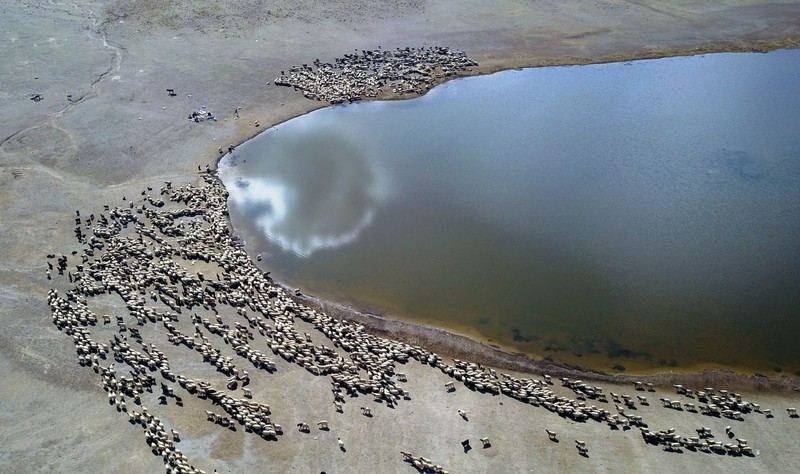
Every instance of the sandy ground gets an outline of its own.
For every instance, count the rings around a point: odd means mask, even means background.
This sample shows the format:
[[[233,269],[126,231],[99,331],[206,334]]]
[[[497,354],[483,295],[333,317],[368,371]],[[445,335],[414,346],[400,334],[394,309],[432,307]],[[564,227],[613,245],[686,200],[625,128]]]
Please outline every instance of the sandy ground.
[[[71,341],[52,326],[46,302],[45,255],[77,248],[71,232],[75,209],[91,212],[168,179],[177,183],[194,181],[197,166],[214,162],[218,147],[243,141],[265,127],[320,106],[287,89],[268,84],[283,69],[319,58],[326,61],[351,50],[440,44],[463,50],[482,65],[474,73],[531,65],[568,64],[724,50],[762,50],[800,44],[800,2],[598,1],[402,1],[154,2],[146,0],[112,2],[0,1],[0,245],[0,421],[0,472],[158,472],[162,462],[148,451],[139,431],[105,403],[105,394],[76,362]],[[640,409],[654,428],[690,432],[703,423],[719,434],[727,423],[761,452],[754,458],[691,453],[671,454],[643,443],[637,431],[615,432],[598,423],[574,424],[544,410],[460,388],[453,394],[445,394],[443,374],[418,364],[407,367],[412,398],[393,411],[380,406],[371,420],[360,415],[354,403],[342,414],[333,413],[328,381],[285,363],[271,379],[255,381],[253,392],[268,397],[275,413],[284,413],[284,426],[327,417],[333,430],[302,435],[292,429],[277,443],[219,429],[188,414],[203,407],[189,404],[183,412],[166,410],[164,418],[184,427],[181,449],[203,469],[225,472],[414,472],[398,453],[401,449],[430,458],[453,472],[588,471],[660,471],[713,470],[795,472],[800,468],[800,420],[787,418],[784,408],[800,404],[791,380],[781,383],[787,390],[760,391],[749,398],[775,409],[775,419],[750,416],[740,423],[663,409],[658,402]],[[185,119],[189,112],[204,105],[217,115],[219,122],[196,124]],[[572,441],[584,438],[591,452],[588,458],[578,456]],[[560,444],[547,441],[544,427],[563,433]],[[465,455],[458,441],[470,437],[475,448]],[[481,449],[477,438],[491,436],[492,448]],[[455,414],[459,407],[471,414],[468,423]],[[346,440],[347,452],[337,450],[336,436]],[[44,96],[39,103],[28,99],[34,92]],[[169,98],[164,89],[174,88],[178,96]],[[233,110],[241,105],[241,119],[234,119]],[[628,385],[610,390],[634,393]]]

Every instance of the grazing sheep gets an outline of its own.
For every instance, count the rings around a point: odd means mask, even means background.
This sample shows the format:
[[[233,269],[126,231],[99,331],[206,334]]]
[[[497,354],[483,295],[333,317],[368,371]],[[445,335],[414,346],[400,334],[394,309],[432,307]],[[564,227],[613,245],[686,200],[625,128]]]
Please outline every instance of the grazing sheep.
[[[546,429],[547,430],[545,430],[548,436],[551,441],[557,441],[557,434],[555,431],[551,431]]]
[[[483,447],[484,449],[489,447],[491,446],[491,442],[489,438],[488,437],[485,437],[480,439],[481,443],[482,441]]]
[[[711,430],[706,427],[702,427],[696,430],[699,436],[703,438],[706,438],[711,437]]]
[[[732,429],[731,426],[726,426],[725,428],[725,432],[729,438],[733,438],[735,435],[735,434]]]
[[[322,420],[318,422],[317,421],[317,425],[320,430],[329,430],[328,421],[326,420]]]

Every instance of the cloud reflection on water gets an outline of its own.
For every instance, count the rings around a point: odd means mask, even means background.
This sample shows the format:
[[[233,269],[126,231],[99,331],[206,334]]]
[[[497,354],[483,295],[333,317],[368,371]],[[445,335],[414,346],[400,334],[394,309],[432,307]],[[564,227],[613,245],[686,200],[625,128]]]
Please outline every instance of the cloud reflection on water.
[[[236,155],[224,161],[222,172],[228,182],[235,175],[235,186],[229,187],[230,198],[269,240],[284,249],[306,259],[319,250],[334,248],[353,242],[372,223],[377,208],[384,200],[386,191],[376,167],[364,154],[341,135],[322,135],[309,138],[287,139],[280,146],[269,150],[255,163],[247,163],[246,178],[238,174]]]

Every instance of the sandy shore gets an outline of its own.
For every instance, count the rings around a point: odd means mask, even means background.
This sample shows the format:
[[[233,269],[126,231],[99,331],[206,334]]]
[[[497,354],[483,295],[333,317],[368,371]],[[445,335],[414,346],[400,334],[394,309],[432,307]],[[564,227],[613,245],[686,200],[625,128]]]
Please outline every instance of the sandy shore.
[[[47,252],[59,254],[78,248],[72,233],[75,209],[90,213],[169,180],[178,185],[196,182],[196,167],[216,162],[219,147],[241,142],[266,127],[322,106],[288,90],[268,84],[283,69],[319,58],[328,60],[352,49],[440,44],[465,51],[480,64],[473,74],[525,66],[573,64],[720,51],[757,51],[800,45],[800,2],[728,2],[721,4],[654,2],[606,2],[587,6],[582,2],[325,2],[278,2],[260,8],[245,2],[187,2],[162,11],[149,2],[132,0],[113,2],[0,2],[3,62],[0,92],[0,230],[2,237],[0,276],[0,365],[5,382],[0,387],[0,471],[159,471],[164,467],[141,438],[141,431],[110,407],[92,372],[77,365],[71,340],[52,325],[45,296],[52,283],[45,278]],[[204,421],[201,402],[164,407],[160,416],[184,433],[180,448],[207,472],[284,471],[311,472],[413,472],[398,452],[404,450],[430,458],[453,472],[545,470],[574,471],[724,469],[771,472],[795,471],[800,462],[796,448],[800,421],[788,417],[784,408],[800,405],[795,379],[744,378],[718,372],[648,377],[667,386],[648,396],[652,404],[636,408],[656,430],[673,427],[687,436],[704,423],[721,439],[728,424],[760,452],[752,458],[689,452],[674,454],[644,443],[637,429],[618,433],[601,423],[577,423],[509,398],[489,396],[460,387],[451,395],[442,390],[449,377],[418,363],[404,368],[412,398],[392,410],[377,405],[372,420],[358,414],[358,403],[373,404],[368,398],[348,405],[344,415],[333,412],[328,381],[280,359],[276,374],[254,379],[253,392],[268,401],[285,426],[327,417],[333,429],[304,436],[291,429],[280,442],[264,442],[241,431],[226,431]],[[374,332],[510,371],[574,375],[566,369],[541,365],[427,328],[409,327],[406,322],[364,321]],[[678,380],[690,387],[730,387],[775,410],[775,419],[751,413],[742,422],[663,409],[657,398],[675,396],[669,385]],[[581,374],[615,392],[635,394],[628,378]],[[185,116],[203,105],[215,113],[218,122],[195,124]],[[572,442],[577,438],[587,440],[589,458],[579,456]],[[545,426],[562,434],[560,444],[547,441]],[[464,454],[459,443],[469,436],[475,449]],[[493,447],[482,450],[478,437],[490,436]],[[471,415],[467,423],[455,414],[459,407]],[[336,437],[346,440],[347,452],[338,450]],[[30,94],[42,94],[43,101],[30,101]],[[238,121],[232,113],[243,106]],[[556,387],[564,397],[573,393]]]

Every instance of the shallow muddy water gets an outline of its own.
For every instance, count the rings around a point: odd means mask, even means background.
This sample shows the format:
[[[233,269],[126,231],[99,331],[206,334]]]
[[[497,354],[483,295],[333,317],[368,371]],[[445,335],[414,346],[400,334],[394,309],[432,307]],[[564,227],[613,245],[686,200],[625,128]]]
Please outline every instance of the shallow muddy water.
[[[530,354],[603,370],[680,370],[715,364],[770,374],[800,371],[800,182],[800,49],[762,54],[721,54],[584,66],[525,69],[449,82],[414,100],[364,103],[322,109],[272,128],[223,159],[219,174],[230,191],[231,219],[253,255],[260,253],[275,276],[310,293],[391,317],[401,317],[460,330]]]

